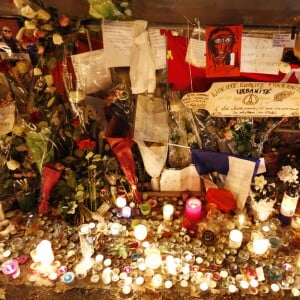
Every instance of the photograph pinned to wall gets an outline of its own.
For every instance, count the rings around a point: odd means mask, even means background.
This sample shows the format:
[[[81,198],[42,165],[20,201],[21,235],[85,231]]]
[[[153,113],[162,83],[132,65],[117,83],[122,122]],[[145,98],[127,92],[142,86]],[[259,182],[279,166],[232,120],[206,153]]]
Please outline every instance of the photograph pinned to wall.
[[[241,51],[242,29],[242,25],[236,26],[226,26],[210,27],[206,28],[206,76],[211,78],[216,77],[227,77],[240,76],[240,63]]]

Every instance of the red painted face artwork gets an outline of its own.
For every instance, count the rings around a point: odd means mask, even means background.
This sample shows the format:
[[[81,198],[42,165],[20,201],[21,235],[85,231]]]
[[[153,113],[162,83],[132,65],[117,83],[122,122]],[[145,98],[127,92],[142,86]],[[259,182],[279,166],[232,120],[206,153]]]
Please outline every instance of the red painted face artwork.
[[[241,46],[242,30],[242,26],[222,26],[218,27],[210,27],[206,29],[206,77],[225,77],[240,76],[240,60]]]

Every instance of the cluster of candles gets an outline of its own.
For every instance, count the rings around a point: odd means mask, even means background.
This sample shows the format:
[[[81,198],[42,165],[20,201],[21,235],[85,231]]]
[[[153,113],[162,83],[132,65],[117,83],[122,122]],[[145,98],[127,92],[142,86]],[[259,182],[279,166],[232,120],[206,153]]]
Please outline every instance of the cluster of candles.
[[[63,265],[55,257],[50,240],[43,240],[29,253],[32,260],[29,270],[29,280],[34,281],[38,277],[54,281],[59,280],[70,285],[76,279],[90,278],[91,283],[109,285],[117,282],[123,294],[130,294],[136,287],[147,284],[156,289],[164,288],[169,289],[176,285],[187,289],[190,285],[197,286],[200,293],[216,289],[222,289],[229,293],[243,292],[254,294],[271,292],[275,293],[288,287],[294,296],[300,296],[300,252],[295,253],[299,256],[281,261],[282,265],[275,265],[273,260],[270,265],[265,265],[265,260],[278,251],[281,243],[280,238],[266,234],[270,230],[266,224],[259,229],[251,230],[250,237],[245,237],[246,233],[244,230],[245,216],[239,214],[234,226],[229,228],[226,232],[217,238],[217,234],[208,228],[204,229],[198,237],[193,240],[188,234],[188,229],[181,226],[175,233],[178,237],[183,236],[181,244],[174,240],[172,230],[168,236],[169,243],[167,248],[163,244],[167,242],[160,235],[155,238],[155,233],[149,231],[148,221],[136,222],[130,218],[133,207],[127,204],[126,198],[122,197],[116,199],[117,216],[128,222],[122,223],[116,218],[112,221],[101,220],[97,223],[82,224],[78,229],[81,254],[81,259],[70,269]],[[95,249],[92,231],[96,236],[99,232],[104,238],[109,236],[111,241],[125,240],[136,241],[137,246],[129,258],[127,252],[115,256],[108,254],[102,253],[102,249]],[[182,218],[190,220],[190,224],[196,224],[205,218],[201,200],[195,197],[187,198],[182,206],[183,210]],[[161,225],[172,228],[179,224],[176,212],[176,204],[168,202],[161,206]],[[2,264],[2,272],[10,279],[14,279],[20,276],[20,267],[17,259],[7,259]],[[143,205],[140,214],[148,216],[152,208],[148,205]],[[256,264],[243,264],[252,259]],[[161,229],[158,225],[157,232]],[[131,224],[129,227],[123,224]]]

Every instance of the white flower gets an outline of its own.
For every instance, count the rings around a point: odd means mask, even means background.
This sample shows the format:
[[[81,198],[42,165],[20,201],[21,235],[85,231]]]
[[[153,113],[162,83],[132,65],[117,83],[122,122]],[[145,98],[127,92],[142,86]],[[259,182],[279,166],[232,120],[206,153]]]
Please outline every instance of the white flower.
[[[29,5],[27,5],[22,7],[21,7],[20,11],[22,16],[27,18],[32,19],[35,17],[36,13]]]
[[[76,202],[77,201],[73,201],[71,202],[72,206],[68,212],[66,213],[69,214],[74,214],[76,209],[78,206]]]
[[[298,183],[298,175],[299,171],[295,168],[293,168],[289,165],[287,166],[282,166],[281,170],[277,173],[278,176],[280,180],[286,183]]]
[[[267,183],[267,179],[266,181],[263,175],[259,176],[256,176],[254,180],[255,188],[254,186],[255,190],[259,191],[263,190],[264,187]]]
[[[34,76],[38,76],[42,75],[42,72],[40,68],[36,67],[33,69],[33,72]]]
[[[52,37],[53,43],[56,45],[60,45],[64,43],[62,36],[58,33],[54,33]]]
[[[20,163],[17,161],[12,159],[8,161],[7,160],[7,165],[8,169],[13,171],[19,168],[20,167]]]
[[[24,23],[25,30],[26,29],[31,30],[35,30],[36,28],[36,23],[33,21],[26,20]]]
[[[48,74],[44,76],[44,78],[48,87],[52,86],[54,82],[53,79],[52,75],[50,74]]]
[[[36,17],[41,20],[45,22],[49,21],[51,17],[51,15],[46,11],[42,9],[39,9],[36,14]]]

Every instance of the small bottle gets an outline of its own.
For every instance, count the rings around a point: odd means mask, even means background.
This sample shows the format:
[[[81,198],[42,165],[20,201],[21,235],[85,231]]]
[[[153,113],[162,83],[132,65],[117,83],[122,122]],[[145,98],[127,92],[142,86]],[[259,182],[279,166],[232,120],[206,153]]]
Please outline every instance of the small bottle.
[[[299,197],[299,189],[297,185],[298,184],[291,184],[284,193],[283,198],[281,204],[279,218],[282,224],[285,225],[290,225],[291,221],[296,209]]]

